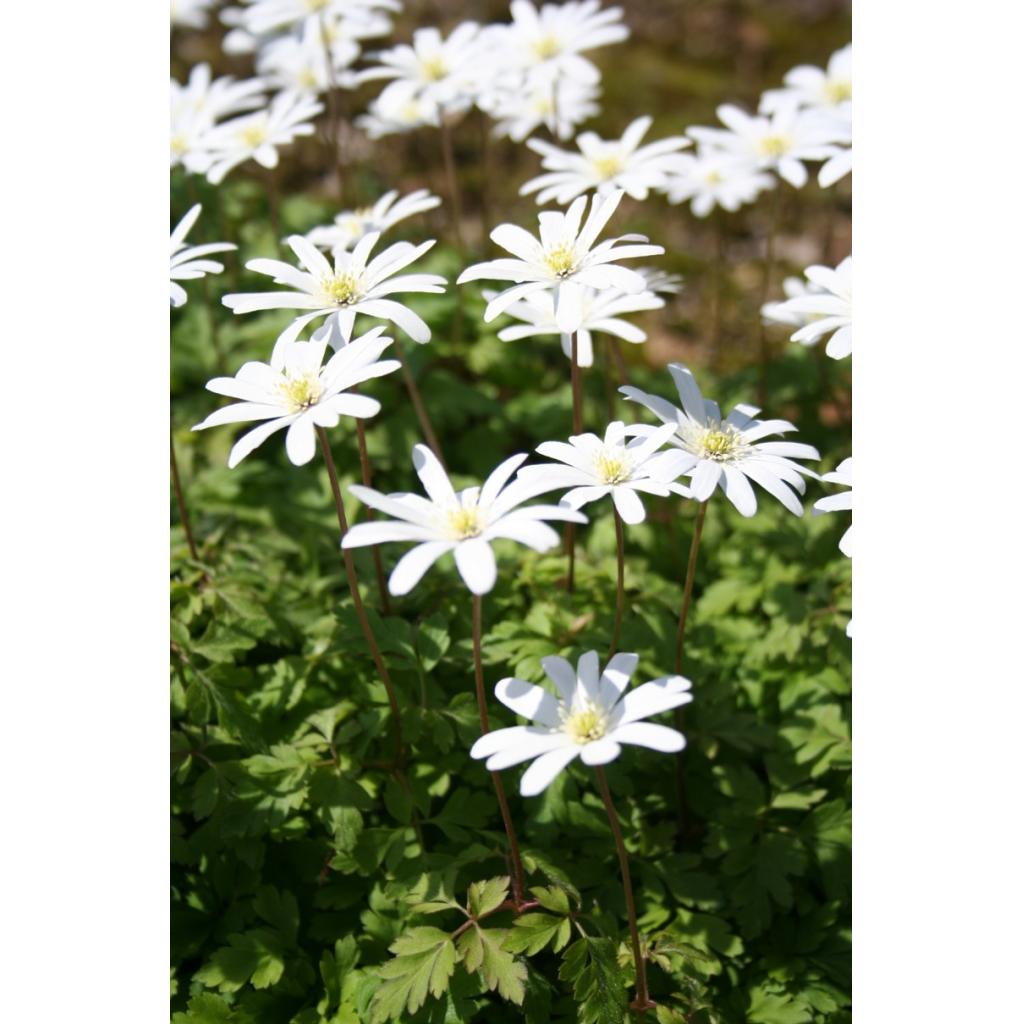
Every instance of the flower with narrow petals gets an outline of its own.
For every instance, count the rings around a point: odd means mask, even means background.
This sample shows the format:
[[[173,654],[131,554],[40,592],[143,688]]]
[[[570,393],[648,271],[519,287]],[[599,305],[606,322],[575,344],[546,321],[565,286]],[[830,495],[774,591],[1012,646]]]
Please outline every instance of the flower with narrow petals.
[[[742,515],[750,517],[757,511],[757,499],[750,481],[756,482],[797,516],[803,515],[803,507],[795,492],[804,493],[806,486],[801,474],[815,475],[791,459],[820,459],[819,453],[810,445],[791,442],[764,442],[762,438],[795,430],[792,424],[783,420],[758,420],[756,407],[739,404],[723,419],[716,401],[704,399],[692,374],[684,365],[673,363],[668,367],[677,388],[682,408],[659,397],[629,386],[618,389],[626,398],[644,405],[664,423],[676,427],[668,442],[688,454],[691,493],[684,494],[701,502],[709,500],[717,485]],[[641,437],[658,428],[640,425],[630,429]]]
[[[332,224],[313,228],[306,236],[309,241],[320,248],[335,251],[346,251],[371,232],[382,233],[408,217],[436,208],[441,204],[441,199],[433,195],[426,189],[418,189],[400,198],[397,190],[389,191],[370,207],[341,211]]]
[[[537,202],[542,205],[553,199],[562,206],[583,193],[593,190],[603,194],[619,188],[638,201],[646,199],[650,190],[666,187],[670,173],[680,171],[679,151],[691,145],[691,141],[683,136],[675,136],[642,146],[641,141],[653,122],[653,118],[646,116],[633,120],[619,140],[604,140],[593,132],[585,132],[575,139],[580,152],[569,152],[540,139],[528,139],[527,146],[542,156],[542,165],[547,172],[525,183],[520,189],[521,196],[537,192]]]
[[[191,247],[185,247],[185,238],[201,212],[201,204],[195,204],[185,215],[173,230],[170,236],[170,304],[173,308],[183,305],[187,302],[187,292],[175,281],[199,279],[208,273],[220,273],[225,269],[220,262],[202,258],[215,253],[233,251],[238,247],[231,243],[212,243]]]
[[[720,150],[702,147],[696,154],[680,154],[676,170],[670,174],[663,189],[670,203],[679,204],[689,201],[692,214],[702,218],[708,216],[716,206],[733,213],[743,205],[754,202],[760,193],[776,186],[776,179],[759,169],[753,160]]]
[[[834,269],[822,266],[810,266],[805,271],[805,278],[817,289],[791,298],[775,306],[774,315],[776,319],[785,315],[803,318],[803,325],[791,336],[791,340],[812,346],[827,335],[831,335],[826,345],[826,354],[835,359],[841,359],[852,354],[852,257],[847,257]]]
[[[268,41],[258,52],[257,71],[274,89],[283,89],[315,96],[331,89],[360,55],[360,46],[354,39],[337,31],[325,42],[326,23],[317,17],[310,16],[302,24],[300,34],[288,34]]]
[[[665,302],[650,289],[634,294],[629,294],[617,289],[598,290],[585,287],[582,296],[582,318],[577,333],[577,364],[584,368],[594,364],[592,332],[607,333],[633,344],[640,344],[646,340],[647,334],[635,325],[620,318],[624,314],[663,308]],[[571,359],[572,334],[561,332],[555,318],[554,293],[550,291],[538,291],[506,308],[505,314],[523,322],[499,330],[498,336],[501,341],[508,342],[528,337],[560,336],[562,352]],[[489,301],[497,294],[485,289],[483,295]]]
[[[366,505],[394,518],[389,522],[361,523],[351,528],[342,541],[344,549],[397,541],[415,541],[417,545],[403,555],[390,576],[388,587],[392,595],[406,595],[441,556],[452,551],[458,571],[472,593],[479,595],[489,592],[495,584],[497,569],[491,542],[505,538],[544,552],[558,545],[560,537],[544,520],[559,520],[585,524],[586,517],[568,508],[548,505],[518,506],[544,491],[520,480],[509,481],[528,456],[521,453],[503,461],[480,487],[469,487],[457,492],[434,453],[421,443],[413,448],[413,463],[428,497],[403,492],[388,495],[354,484],[348,490]]]
[[[561,333],[573,333],[582,326],[584,287],[601,290],[613,288],[632,294],[645,291],[646,285],[643,275],[615,264],[617,260],[663,254],[663,247],[647,244],[618,244],[624,242],[647,243],[645,235],[629,235],[595,244],[597,238],[618,206],[624,193],[619,189],[604,196],[593,195],[586,223],[581,224],[587,204],[587,196],[578,197],[565,212],[544,211],[539,214],[540,240],[513,224],[500,224],[491,233],[490,239],[517,258],[485,262],[469,267],[460,274],[457,283],[480,279],[502,280],[515,283],[490,301],[483,317],[488,323],[518,301],[543,290],[554,291],[555,319]]]
[[[443,277],[431,274],[394,275],[417,259],[434,245],[432,240],[416,246],[404,241],[393,244],[371,260],[370,255],[380,236],[378,232],[372,232],[361,239],[352,252],[336,251],[333,266],[318,249],[302,236],[289,236],[288,244],[302,265],[302,269],[274,259],[256,259],[245,264],[249,269],[273,278],[274,282],[288,286],[292,290],[258,293],[239,293],[225,296],[222,302],[237,314],[272,309],[311,310],[296,318],[277,340],[279,345],[294,340],[307,324],[326,316],[332,337],[340,343],[348,342],[358,313],[393,322],[417,342],[426,343],[432,337],[429,327],[417,314],[387,296],[401,292],[442,293],[446,282]]]
[[[786,300],[766,302],[761,309],[761,316],[766,322],[799,328],[818,318],[817,314],[796,312],[788,304],[788,300],[807,295],[822,294],[823,290],[812,282],[800,277],[788,276],[781,283]],[[811,341],[803,344],[815,344],[816,338]]]
[[[419,93],[414,85],[404,83],[395,83],[369,104],[367,112],[355,119],[355,124],[365,132],[370,139],[377,139],[390,134],[404,133],[426,126],[439,127],[441,115],[439,106],[431,97]]]
[[[568,139],[576,127],[597,114],[599,90],[597,86],[553,73],[536,73],[529,75],[524,84],[516,74],[508,82],[499,77],[482,85],[476,100],[477,106],[496,122],[494,133],[497,137],[507,137],[516,142],[522,142],[542,125],[559,139]]]
[[[358,4],[349,0],[244,0],[248,4],[242,19],[247,31],[256,36],[295,25],[313,16],[327,20],[353,13],[358,9],[369,11],[381,9],[397,12],[401,10],[400,0],[359,0]]]
[[[228,466],[232,468],[275,432],[288,427],[285,444],[288,457],[294,465],[308,464],[315,452],[317,427],[335,427],[342,415],[363,419],[376,415],[381,407],[377,400],[365,395],[349,393],[349,389],[366,381],[392,372],[401,366],[397,360],[378,360],[381,354],[393,341],[382,335],[383,327],[378,327],[344,347],[323,366],[326,341],[293,342],[276,348],[270,363],[247,362],[234,377],[215,378],[206,385],[209,391],[240,400],[235,404],[218,409],[192,429],[199,430],[223,424],[261,420],[261,424],[241,437],[230,451]]]
[[[494,692],[501,703],[533,724],[495,730],[477,739],[469,754],[475,759],[486,759],[487,770],[496,771],[532,760],[519,785],[522,796],[539,795],[577,757],[590,766],[605,765],[619,756],[623,743],[668,753],[681,751],[686,739],[677,730],[643,720],[693,701],[690,680],[677,675],[661,677],[631,689],[626,689],[640,659],[634,653],[620,653],[612,657],[602,673],[596,650],[581,655],[575,669],[563,656],[542,657],[541,664],[557,693],[557,697],[543,688],[513,677],[500,680]]]
[[[852,43],[832,54],[825,69],[807,65],[802,65],[792,69],[784,77],[785,88],[769,90],[762,95],[759,107],[761,112],[770,114],[781,107],[793,104],[810,109],[835,110],[852,103],[853,92],[852,81]]]
[[[179,27],[198,29],[206,28],[210,9],[217,0],[170,0],[170,24],[172,28]]]
[[[519,478],[545,487],[548,491],[569,489],[559,503],[575,510],[611,494],[615,508],[624,522],[634,525],[645,520],[645,510],[637,492],[667,497],[673,490],[668,486],[693,465],[686,453],[678,449],[660,450],[676,430],[673,424],[668,424],[627,441],[626,428],[622,421],[614,421],[607,426],[603,440],[591,432],[570,437],[568,442],[544,442],[536,449],[538,453],[555,461],[548,464],[527,466],[520,470]]]
[[[849,489],[820,499],[813,504],[812,515],[836,511],[852,511],[853,503],[853,461],[852,457],[842,461],[834,471],[822,475],[822,481],[841,485]],[[852,522],[839,541],[839,550],[848,557],[853,558],[852,533]]]

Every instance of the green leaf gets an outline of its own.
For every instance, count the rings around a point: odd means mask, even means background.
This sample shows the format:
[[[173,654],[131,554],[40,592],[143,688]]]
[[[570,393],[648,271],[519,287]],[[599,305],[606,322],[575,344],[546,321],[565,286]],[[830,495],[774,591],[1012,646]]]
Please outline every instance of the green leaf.
[[[490,879],[483,882],[474,882],[469,885],[468,892],[468,907],[471,915],[476,919],[495,911],[508,897],[510,882],[509,875]]]
[[[557,886],[548,887],[533,887],[530,891],[542,907],[556,914],[569,915],[571,911],[567,891]]]
[[[380,968],[379,975],[384,980],[375,993],[371,1008],[371,1022],[401,1019],[406,1012],[414,1013],[425,1003],[428,993],[439,999],[447,989],[457,960],[455,946],[448,934],[436,928],[424,926],[410,930],[397,938],[389,948],[395,957]]]
[[[278,934],[270,929],[260,928],[241,933],[236,933],[228,937],[229,945],[215,952],[210,961],[196,972],[196,979],[208,987],[215,987],[224,992],[235,992],[250,982],[254,988],[263,989],[275,985],[282,977],[284,970],[284,955],[282,942]]]
[[[768,993],[762,987],[753,991],[746,1018],[752,1024],[805,1024],[813,1019],[811,1012],[807,1006],[797,1002],[789,995]]]
[[[608,938],[583,937],[568,947],[563,955],[563,961],[558,978],[572,983],[574,995],[577,1001],[580,1024],[623,1024],[626,1018],[627,996],[625,976],[617,961],[615,944]]]
[[[568,917],[560,917],[543,913],[527,913],[516,919],[503,947],[510,952],[534,955],[550,944],[555,952],[562,949],[568,942],[571,935],[571,923]]]
[[[463,965],[468,972],[480,974],[489,989],[498,991],[500,995],[518,1005],[522,1004],[525,995],[526,967],[503,947],[507,939],[508,929],[484,929],[475,924],[458,937],[457,944]]]

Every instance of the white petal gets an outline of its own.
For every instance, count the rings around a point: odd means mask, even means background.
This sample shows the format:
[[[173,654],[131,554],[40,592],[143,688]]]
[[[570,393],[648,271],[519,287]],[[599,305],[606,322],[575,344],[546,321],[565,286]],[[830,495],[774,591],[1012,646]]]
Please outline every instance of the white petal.
[[[599,676],[600,666],[598,653],[592,650],[581,655],[577,664],[577,673],[578,683],[591,701],[599,701]]]
[[[525,735],[517,738],[514,744],[506,746],[489,757],[486,763],[487,770],[495,771],[510,767],[545,754],[551,751],[567,747],[571,742],[564,733],[527,727],[524,731]]]
[[[726,465],[724,469],[723,489],[726,496],[743,516],[750,517],[756,513],[757,507],[757,500],[752,487],[744,474],[739,469]]]
[[[570,745],[541,755],[525,772],[520,783],[520,792],[524,797],[537,795],[547,788],[568,764],[578,756],[579,748],[575,745]]]
[[[311,461],[316,451],[316,435],[312,419],[308,414],[301,416],[291,424],[286,435],[286,451],[290,461],[295,465],[304,465]]]
[[[612,494],[615,507],[623,521],[628,524],[632,525],[645,521],[645,510],[642,502],[634,490],[623,486],[613,487]]]
[[[389,592],[397,597],[407,594],[419,581],[434,562],[454,546],[448,541],[431,541],[419,545],[404,554],[392,571],[388,584]]]
[[[693,698],[690,692],[691,681],[679,676],[669,676],[646,683],[626,693],[618,706],[618,724],[624,725],[674,708],[690,702]]]
[[[516,678],[504,678],[495,686],[495,695],[500,702],[520,716],[553,728],[559,727],[560,722],[559,704],[549,692],[540,687]]]
[[[694,498],[699,501],[705,501],[709,499],[718,483],[722,473],[722,465],[710,460],[702,460],[696,465],[691,478],[691,488]]]
[[[548,677],[554,684],[564,705],[571,706],[576,688],[577,672],[569,661],[563,657],[556,655],[551,655],[541,658],[541,666]]]
[[[413,459],[414,467],[431,501],[440,506],[457,503],[457,497],[445,471],[437,457],[427,445],[418,444],[413,447]]]
[[[496,580],[496,565],[493,552],[488,542],[480,537],[459,542],[454,549],[457,568],[468,588],[476,595],[485,594],[493,588]]]
[[[638,745],[662,752],[677,752],[685,747],[685,737],[676,730],[665,726],[646,722],[635,722],[617,727],[608,736],[619,743]]]
[[[619,756],[621,749],[620,745],[607,735],[606,737],[583,745],[580,751],[581,760],[586,764],[592,766],[602,765],[610,762]]]
[[[639,659],[638,655],[634,653],[618,653],[611,658],[601,676],[599,685],[602,704],[606,707],[612,707],[628,685],[631,676],[636,669]]]

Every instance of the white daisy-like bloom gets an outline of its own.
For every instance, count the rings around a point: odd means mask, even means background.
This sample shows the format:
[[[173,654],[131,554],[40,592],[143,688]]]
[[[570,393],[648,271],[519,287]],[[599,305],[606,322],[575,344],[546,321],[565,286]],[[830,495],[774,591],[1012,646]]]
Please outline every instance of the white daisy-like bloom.
[[[420,28],[414,32],[411,45],[401,44],[391,49],[370,55],[381,63],[377,66],[358,72],[353,79],[358,83],[381,79],[393,80],[381,95],[397,91],[402,96],[410,86],[416,94],[433,102],[445,112],[467,109],[472,102],[473,80],[482,53],[479,43],[480,26],[470,20],[458,25],[445,39],[435,27]]]
[[[187,300],[187,292],[175,281],[199,279],[208,273],[221,273],[225,268],[220,262],[203,258],[214,253],[233,251],[238,247],[231,243],[210,243],[186,248],[185,240],[201,211],[201,204],[195,204],[184,216],[170,234],[170,306],[177,307],[184,305]]]
[[[762,318],[767,322],[799,328],[819,318],[818,314],[799,312],[793,310],[788,304],[788,300],[808,295],[822,294],[823,290],[817,285],[803,278],[790,276],[783,280],[782,287],[786,300],[766,302],[761,309]],[[815,344],[818,338],[808,341],[804,340],[802,344],[809,345]]]
[[[422,443],[413,448],[413,464],[428,497],[410,493],[385,494],[354,484],[349,491],[366,505],[392,517],[391,521],[364,522],[351,528],[341,544],[345,549],[392,542],[413,541],[417,545],[403,555],[389,577],[388,590],[397,597],[408,593],[439,558],[452,551],[459,574],[471,592],[479,596],[490,591],[496,582],[497,568],[491,544],[498,539],[511,540],[543,553],[560,544],[559,535],[544,520],[586,523],[586,517],[570,508],[550,505],[519,506],[543,491],[521,480],[509,481],[528,456],[520,453],[502,462],[480,487],[468,487],[457,492],[434,453]]]
[[[853,459],[850,457],[842,461],[834,471],[821,475],[821,481],[837,484],[849,489],[820,499],[813,504],[812,515],[837,511],[853,511]],[[839,541],[839,550],[849,558],[853,558],[852,533],[852,522]]]
[[[218,0],[170,0],[170,23],[171,27],[202,29],[206,27],[211,9]]]
[[[405,133],[425,126],[438,127],[441,122],[441,110],[437,103],[427,95],[418,93],[416,87],[407,83],[398,83],[388,88],[368,105],[367,113],[356,117],[355,124],[371,139],[375,140],[390,134]]]
[[[248,6],[244,9],[243,24],[248,32],[256,36],[291,26],[313,16],[326,20],[364,11],[385,10],[396,12],[401,10],[400,0],[245,0]]]
[[[551,491],[569,488],[559,502],[575,510],[610,495],[616,510],[624,523],[635,524],[645,520],[645,510],[638,492],[665,497],[674,491],[668,486],[692,466],[686,453],[676,448],[661,450],[674,432],[676,426],[667,424],[642,436],[627,439],[626,425],[621,421],[614,421],[607,426],[603,439],[592,433],[570,436],[568,443],[557,441],[544,442],[535,449],[539,454],[556,461],[548,464],[527,466],[519,471],[519,478]]]
[[[341,211],[332,224],[313,228],[306,236],[309,241],[320,248],[333,251],[347,251],[369,233],[383,233],[401,221],[440,206],[442,201],[425,189],[418,189],[400,198],[397,189],[387,192],[371,206]]]
[[[542,165],[548,172],[526,182],[520,189],[521,196],[537,192],[537,202],[542,205],[553,199],[561,205],[567,204],[582,193],[593,190],[603,194],[621,188],[632,198],[641,201],[647,198],[650,190],[665,187],[671,174],[680,172],[679,151],[691,145],[691,141],[683,136],[670,137],[644,146],[640,143],[653,122],[653,118],[645,116],[636,119],[628,126],[620,139],[604,140],[593,132],[585,132],[577,137],[578,152],[569,152],[540,139],[528,139],[527,146],[542,156]]]
[[[812,110],[808,115],[818,126],[819,130],[828,141],[825,150],[827,158],[819,170],[818,183],[821,188],[829,188],[852,171],[853,159],[853,138],[852,105],[848,104],[836,110]]]
[[[720,150],[701,147],[696,154],[680,154],[676,171],[669,175],[663,190],[671,204],[690,202],[691,211],[696,217],[706,218],[716,206],[733,213],[743,205],[754,202],[763,191],[775,187],[776,181],[773,176],[759,169],[753,160]]]
[[[717,108],[717,116],[726,125],[726,129],[695,126],[686,132],[703,146],[720,150],[753,163],[757,169],[773,171],[795,188],[802,188],[809,176],[803,161],[825,159],[832,154],[826,147],[831,140],[823,129],[821,121],[792,103],[778,107],[770,116],[750,115],[734,105],[724,104]]]
[[[311,120],[323,111],[323,105],[310,96],[290,91],[283,91],[275,95],[265,109],[231,119],[211,129],[203,138],[202,150],[185,158],[188,169],[204,173],[211,184],[219,184],[231,170],[250,159],[267,169],[276,167],[279,161],[278,148],[292,143],[296,137],[312,135],[316,129]]]
[[[361,314],[393,322],[418,343],[427,343],[431,336],[430,328],[418,315],[387,296],[403,292],[443,293],[446,279],[435,274],[411,274],[394,276],[421,256],[435,244],[433,239],[416,246],[404,241],[392,244],[371,260],[370,255],[380,236],[377,231],[362,238],[351,252],[337,251],[332,264],[309,240],[297,235],[289,236],[287,243],[301,263],[301,269],[276,259],[258,259],[247,262],[247,268],[273,278],[275,283],[289,286],[291,290],[257,293],[238,293],[225,296],[222,302],[237,314],[273,309],[309,310],[296,318],[279,337],[278,346],[293,341],[306,325],[325,316],[335,344],[344,344],[351,337],[356,315]]]
[[[381,354],[393,341],[382,335],[384,327],[378,327],[342,348],[324,365],[323,360],[327,346],[325,341],[299,341],[277,346],[269,364],[255,361],[244,364],[235,376],[215,378],[207,384],[207,390],[240,400],[236,403],[216,410],[192,430],[199,430],[236,422],[265,421],[241,437],[231,449],[227,466],[233,468],[275,432],[287,428],[285,443],[288,458],[294,465],[304,465],[312,459],[316,448],[316,427],[335,427],[342,415],[357,418],[373,417],[381,410],[380,402],[366,395],[347,393],[355,386],[397,370],[401,364],[396,360],[378,360]]]
[[[629,294],[615,288],[600,290],[585,288],[582,294],[582,318],[577,331],[577,365],[588,368],[594,364],[592,332],[606,333],[633,344],[643,343],[647,337],[646,333],[636,325],[620,318],[625,314],[663,308],[666,303],[649,288],[639,293]],[[516,302],[505,310],[505,314],[523,322],[499,330],[498,337],[502,342],[509,342],[529,337],[560,336],[562,352],[571,359],[572,334],[561,331],[555,319],[555,299],[553,291],[537,291]],[[484,289],[483,295],[489,302],[497,293]]]
[[[781,419],[761,420],[756,418],[760,409],[740,403],[723,419],[716,401],[704,399],[691,372],[682,364],[672,363],[668,368],[678,391],[681,407],[628,385],[618,389],[625,397],[646,407],[665,424],[672,424],[676,429],[667,442],[688,454],[689,466],[683,471],[690,475],[690,491],[684,495],[702,502],[709,499],[717,486],[743,516],[754,516],[758,502],[750,481],[757,483],[795,515],[802,516],[804,508],[797,495],[805,493],[806,485],[802,475],[815,475],[792,459],[821,459],[815,447],[802,443],[761,440],[766,437],[796,430],[792,424]],[[641,425],[630,428],[630,432],[643,436],[659,428]]]
[[[775,316],[790,315],[803,318],[803,325],[791,336],[791,340],[812,346],[830,334],[825,350],[827,355],[835,359],[845,358],[852,353],[852,256],[848,256],[835,269],[817,265],[806,268],[805,277],[815,289],[788,299],[775,307]]]
[[[617,208],[624,194],[620,189],[603,196],[593,195],[586,222],[582,223],[588,197],[580,195],[565,212],[544,211],[539,214],[540,241],[520,227],[510,224],[499,225],[491,233],[491,240],[517,258],[491,261],[473,265],[460,274],[457,283],[480,279],[509,281],[515,284],[495,296],[486,307],[484,320],[490,322],[516,302],[540,291],[554,291],[555,321],[561,333],[573,333],[582,326],[584,288],[605,289],[614,288],[632,294],[644,291],[647,284],[638,272],[616,265],[617,260],[664,254],[663,247],[648,244],[645,235],[628,235],[595,244],[598,237]]]
[[[544,671],[553,684],[558,697],[543,688],[516,678],[504,678],[496,685],[495,694],[501,703],[533,724],[495,730],[479,738],[469,752],[472,759],[486,759],[487,770],[496,771],[533,760],[519,783],[522,796],[539,795],[578,756],[586,766],[606,765],[620,755],[622,745],[635,745],[670,754],[684,749],[686,739],[678,730],[643,720],[693,701],[690,680],[677,675],[660,677],[629,690],[628,685],[640,659],[635,653],[618,653],[610,659],[602,673],[596,650],[581,655],[575,668],[565,658],[553,655],[540,659]]]
[[[600,110],[597,100],[601,92],[596,85],[561,76],[554,72],[536,72],[524,78],[515,72],[507,81],[500,77],[483,87],[476,98],[477,106],[496,122],[494,132],[496,137],[507,137],[516,142],[522,142],[542,125],[561,140],[570,138],[577,126],[597,115]]]
[[[853,64],[852,43],[832,54],[825,69],[807,65],[802,65],[792,69],[784,77],[785,88],[769,90],[762,95],[759,106],[760,112],[769,114],[782,107],[794,103],[802,107],[834,110],[852,103],[853,93],[852,76]]]
[[[636,270],[644,278],[648,291],[658,294],[679,294],[685,284],[682,275],[666,272],[654,267],[641,267]]]
[[[511,0],[511,20],[503,39],[504,57],[507,66],[520,70],[529,75],[541,70],[554,70],[560,75],[594,86],[600,79],[600,72],[588,59],[582,56],[583,52],[628,39],[629,30],[622,22],[622,7],[601,8],[599,0],[571,0],[561,4],[547,3],[538,9],[528,0]]]
[[[301,24],[301,33],[284,35],[270,41],[258,50],[257,71],[274,88],[317,96],[336,85],[343,72],[357,60],[360,54],[360,46],[354,39],[335,30],[333,39],[329,38],[325,48],[324,36],[326,23],[315,17],[309,17]],[[329,64],[327,57],[329,51],[331,59]]]

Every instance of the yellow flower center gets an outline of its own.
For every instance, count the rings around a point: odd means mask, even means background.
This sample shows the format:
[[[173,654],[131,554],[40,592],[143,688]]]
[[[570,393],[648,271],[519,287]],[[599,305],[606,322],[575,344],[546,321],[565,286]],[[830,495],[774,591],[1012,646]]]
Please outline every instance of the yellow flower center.
[[[532,45],[532,50],[535,56],[540,60],[547,60],[559,54],[562,49],[560,42],[553,34],[549,34],[534,41]]]
[[[852,82],[849,80],[838,79],[827,81],[825,88],[825,94],[828,101],[835,105],[852,99]]]
[[[267,141],[267,132],[265,126],[259,123],[255,123],[243,128],[240,133],[240,137],[242,142],[249,147],[255,149]]]
[[[423,77],[429,81],[439,81],[446,77],[448,73],[447,65],[441,56],[435,54],[435,56],[427,58],[421,62],[421,69]]]
[[[309,408],[318,402],[323,390],[317,373],[308,372],[296,377],[287,376],[278,386],[278,390],[286,405],[295,413]]]
[[[554,105],[550,97],[542,96],[535,98],[532,102],[532,106],[534,113],[543,116],[553,113],[554,109]]]
[[[312,68],[307,67],[302,70],[298,77],[300,85],[308,89],[314,89],[318,88],[318,83],[316,75]]]
[[[779,157],[784,155],[789,149],[791,145],[791,141],[788,137],[781,135],[767,135],[760,140],[758,144],[759,150],[763,156],[770,157]]]
[[[448,528],[453,538],[458,540],[474,538],[480,535],[483,530],[482,518],[478,506],[461,506],[449,511],[447,515]]]
[[[397,112],[397,118],[400,123],[411,124],[419,120],[421,115],[421,107],[414,101],[410,101],[402,106]]]
[[[738,431],[731,427],[706,428],[700,436],[697,445],[701,455],[705,458],[717,461],[726,461],[734,457],[738,450],[742,445],[742,440]]]
[[[313,12],[317,12],[326,8],[332,0],[305,0],[305,5],[308,11]]]
[[[342,307],[350,305],[361,297],[360,281],[358,276],[349,272],[343,272],[321,282],[322,291],[326,298],[332,303]]]
[[[177,154],[181,155],[187,152],[188,148],[188,142],[184,135],[180,135],[173,136],[170,141],[170,149]]]
[[[723,177],[721,173],[717,170],[711,170],[705,174],[705,182],[709,185],[716,185],[722,183]]]
[[[606,735],[608,724],[607,717],[604,712],[589,705],[585,705],[566,716],[562,723],[562,729],[574,743],[581,745],[599,740]]]
[[[544,263],[553,274],[559,277],[569,277],[575,269],[576,261],[576,255],[573,245],[566,243],[561,243],[548,250],[544,257]]]
[[[630,459],[622,452],[603,450],[595,457],[595,471],[598,478],[604,484],[613,485],[622,483],[629,479],[631,472]]]
[[[594,160],[592,163],[595,173],[603,180],[609,180],[622,171],[623,167],[623,162],[620,156],[612,154]]]

